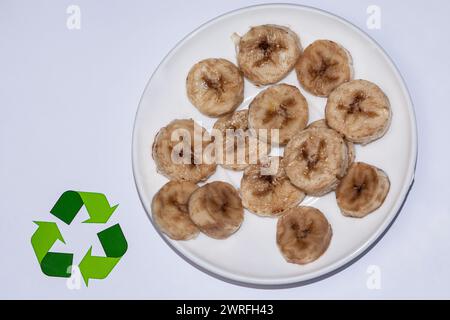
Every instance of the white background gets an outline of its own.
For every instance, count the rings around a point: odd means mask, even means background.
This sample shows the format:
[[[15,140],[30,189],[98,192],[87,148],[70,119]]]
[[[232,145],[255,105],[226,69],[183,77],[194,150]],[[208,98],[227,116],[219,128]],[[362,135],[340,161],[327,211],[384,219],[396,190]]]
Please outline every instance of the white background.
[[[247,288],[226,283],[203,273],[184,261],[171,251],[155,231],[145,214],[136,192],[131,167],[131,138],[135,113],[142,92],[151,74],[168,51],[185,35],[206,21],[228,11],[264,1],[102,1],[96,0],[12,1],[0,0],[0,253],[0,298],[69,298],[74,299],[107,298],[166,298],[189,299],[203,298],[292,299],[327,298],[450,298],[450,188],[447,182],[450,178],[449,125],[450,112],[449,99],[450,48],[448,41],[450,1],[305,1],[301,3],[326,10],[345,18],[370,34],[387,52],[397,65],[409,88],[416,109],[419,137],[419,154],[415,184],[401,213],[389,231],[372,250],[345,270],[329,278],[301,287],[273,290]],[[67,189],[104,192],[112,204],[120,204],[110,223],[120,222],[129,243],[128,252],[105,281],[91,280],[88,289],[82,283],[79,290],[68,290],[65,279],[45,277],[41,272],[29,241],[36,227],[32,220],[54,220],[48,212],[60,194]],[[99,228],[78,223],[87,217],[83,212],[69,228],[61,227],[68,246],[57,244],[55,250],[76,252],[74,263],[79,262],[87,246],[94,244],[93,254],[102,254],[94,235]],[[66,9],[71,3],[81,7],[81,30],[68,30]],[[374,3],[381,8],[381,30],[368,30],[366,8]],[[368,269],[373,264],[381,269],[381,290],[372,290],[367,287]]]

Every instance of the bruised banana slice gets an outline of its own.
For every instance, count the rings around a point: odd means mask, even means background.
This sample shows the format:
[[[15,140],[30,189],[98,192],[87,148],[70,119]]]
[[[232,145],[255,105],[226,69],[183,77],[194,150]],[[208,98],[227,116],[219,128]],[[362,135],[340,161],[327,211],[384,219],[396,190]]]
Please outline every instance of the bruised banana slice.
[[[348,51],[338,44],[329,40],[317,40],[307,47],[298,61],[296,65],[296,71],[298,80],[305,89],[316,96],[328,96],[336,87],[352,78],[352,60]]]
[[[295,86],[284,84],[279,84],[268,88],[258,94],[251,103],[249,107],[249,127],[256,129],[267,129],[269,138],[271,137],[270,133],[272,129],[279,129],[279,144],[284,145],[289,141],[292,136],[306,127],[309,115],[307,102],[305,98]]]
[[[205,180],[216,171],[216,165],[211,159],[213,152],[211,152],[211,157],[208,157],[206,151],[214,148],[214,144],[208,140],[208,135],[205,129],[197,124],[191,119],[183,119],[181,120],[174,120],[158,132],[154,140],[152,148],[152,155],[157,167],[157,171],[171,180],[180,181],[191,181],[195,183],[201,181]],[[198,141],[197,144],[201,146],[201,152],[196,151],[194,139]],[[198,131],[202,136],[206,137],[206,140],[196,136]]]
[[[161,231],[168,235],[172,240],[187,240],[195,238],[198,234],[199,230],[189,217],[188,206],[188,202],[190,195],[199,187],[195,184],[187,181],[170,181],[161,188],[153,198],[151,207],[153,220],[157,225]]]
[[[354,144],[351,141],[345,140],[347,146],[348,154],[348,169],[354,161],[356,156]],[[329,128],[327,124],[325,119],[319,119],[321,120],[317,120],[309,124],[307,128]]]
[[[389,128],[391,117],[391,109],[389,100],[382,90],[375,84],[365,80],[353,80],[340,86],[332,92],[328,98],[325,110],[326,121],[329,126],[344,135],[346,139],[355,143],[366,144],[383,136]]]
[[[242,75],[237,67],[232,63],[224,59],[214,59],[213,58],[203,60],[194,65],[189,72],[186,83],[188,97],[192,104],[202,113],[211,117],[217,117],[233,111],[242,103],[244,96],[244,83]]]
[[[224,182],[216,181],[207,184],[199,188],[191,195],[188,206],[191,219],[204,234],[216,239],[225,239],[238,230],[243,220],[243,207],[238,193],[233,186]]]
[[[337,186],[339,179],[345,175],[348,163],[348,155],[347,146],[342,136],[332,129],[326,128],[310,128],[304,130],[292,138],[285,148],[284,152],[285,170],[287,175],[292,183],[309,195],[316,196],[321,196],[331,191]]]
[[[298,37],[293,31],[286,27],[275,25],[259,25],[251,28],[239,41],[237,51],[237,59],[239,67],[247,78],[256,85],[264,85],[276,83],[285,77],[294,67],[302,51],[300,41]]]
[[[257,132],[248,129],[248,110],[240,110],[228,115],[226,115],[218,119],[214,125],[214,129],[218,130],[217,134],[221,137],[220,143],[216,136],[215,141],[222,144],[221,153],[217,151],[215,155],[216,163],[221,164],[224,168],[238,171],[243,170],[250,164],[256,164],[260,158],[267,157],[267,155],[271,150],[270,145],[262,141],[258,140]]]
[[[381,206],[385,199],[390,188],[390,182],[388,176],[380,169],[368,164],[361,162],[357,162],[352,165],[347,174],[341,181],[336,191],[336,196],[338,205],[342,213],[346,216],[361,218],[372,212]]]
[[[281,157],[271,157],[257,165],[252,165],[246,168],[241,183],[241,193],[243,206],[255,214],[262,216],[277,216],[283,213],[285,210],[295,206],[303,200],[305,195],[302,191],[294,186],[289,180],[284,170]]]
[[[312,207],[302,206],[290,209],[279,218],[277,225],[277,233],[276,237],[278,246],[282,254],[287,261],[291,263],[302,264],[307,264],[319,258],[327,249],[332,237],[332,229],[326,218],[321,211]]]

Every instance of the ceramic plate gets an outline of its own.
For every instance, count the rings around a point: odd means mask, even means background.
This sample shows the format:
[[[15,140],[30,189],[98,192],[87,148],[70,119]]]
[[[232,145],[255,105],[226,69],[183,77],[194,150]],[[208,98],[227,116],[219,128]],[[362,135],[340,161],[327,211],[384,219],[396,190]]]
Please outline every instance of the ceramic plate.
[[[151,219],[151,201],[154,194],[167,182],[166,178],[156,173],[155,164],[151,157],[151,148],[154,137],[158,130],[174,119],[191,118],[210,130],[215,120],[202,115],[188,102],[185,85],[186,77],[192,65],[202,59],[220,56],[236,63],[235,47],[231,37],[233,33],[244,34],[252,26],[263,24],[278,24],[290,27],[299,35],[303,48],[318,39],[330,39],[343,45],[352,54],[355,77],[369,80],[379,85],[390,99],[393,115],[390,129],[384,137],[366,146],[356,146],[356,160],[372,164],[384,170],[389,176],[391,183],[390,191],[383,205],[376,211],[362,219],[344,217],[339,211],[334,192],[319,198],[307,197],[302,204],[316,207],[326,215],[333,229],[333,236],[329,248],[318,260],[303,266],[287,263],[278,250],[275,239],[277,219],[262,218],[246,211],[244,221],[239,231],[226,240],[214,240],[202,234],[195,240],[185,241],[173,241],[162,235],[170,247],[188,261],[202,270],[225,280],[255,286],[283,286],[300,284],[318,279],[339,270],[370,248],[387,229],[398,213],[413,181],[417,146],[415,117],[411,100],[406,87],[396,67],[380,46],[355,26],[332,14],[312,8],[293,5],[263,5],[241,9],[221,16],[203,25],[183,39],[163,60],[150,79],[141,99],[135,121],[132,156],[134,175],[138,192],[146,212]],[[310,111],[310,121],[323,118],[326,99],[312,96],[300,87],[308,102]],[[234,172],[218,167],[217,171],[208,181],[220,180],[229,182],[239,189],[242,172]],[[239,109],[246,109],[254,96],[263,89],[245,81],[245,99]],[[282,81],[299,87],[294,71]]]

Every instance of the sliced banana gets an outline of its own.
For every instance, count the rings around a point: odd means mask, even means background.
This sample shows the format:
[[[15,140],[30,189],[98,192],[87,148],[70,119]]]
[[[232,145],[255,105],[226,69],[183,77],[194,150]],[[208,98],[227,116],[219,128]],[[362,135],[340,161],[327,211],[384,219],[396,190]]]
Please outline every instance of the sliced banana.
[[[287,145],[284,151],[285,170],[287,175],[292,183],[309,195],[316,196],[321,196],[331,191],[337,186],[339,179],[345,175],[348,163],[348,153],[347,146],[342,136],[332,129],[326,128],[310,128],[302,131],[292,138]]]
[[[351,141],[345,140],[347,146],[348,154],[348,167],[347,165],[348,169],[354,161],[356,156],[354,144]],[[313,122],[309,124],[307,128],[329,128],[327,124],[325,119],[321,119]]]
[[[198,189],[191,195],[188,206],[191,219],[204,234],[216,239],[225,239],[238,230],[243,220],[243,207],[238,193],[233,186],[224,182],[216,181],[207,184]]]
[[[184,181],[170,181],[161,188],[153,198],[151,207],[153,220],[158,226],[161,231],[168,235],[171,239],[178,240],[187,240],[195,238],[198,234],[199,230],[189,217],[188,206],[188,201],[190,196],[198,187],[195,183]]]
[[[327,96],[337,87],[341,84],[351,79],[352,75],[352,60],[348,51],[338,44],[329,40],[316,40],[306,48],[296,65],[296,72],[299,81],[304,88],[311,93],[317,96]]]
[[[255,214],[262,216],[277,216],[281,214],[286,210],[299,204],[304,199],[305,195],[301,190],[296,187],[290,182],[285,173],[281,157],[271,157],[257,165],[252,165],[246,168],[241,183],[241,193],[243,206]]]
[[[291,263],[302,264],[307,264],[319,258],[327,249],[330,243],[332,236],[332,229],[323,213],[316,208],[303,206],[290,209],[279,218],[277,225],[277,233],[276,237],[278,246],[282,254],[287,261]]]
[[[157,167],[157,171],[171,180],[199,182],[207,179],[216,169],[216,164],[204,155],[207,148],[212,142],[207,139],[196,138],[198,132],[206,138],[208,135],[205,129],[197,124],[191,119],[183,119],[181,120],[174,120],[165,127],[160,130],[155,137],[152,148],[152,155]],[[195,138],[198,144],[202,148],[196,148]],[[201,149],[199,153],[198,149]]]
[[[268,88],[261,92],[254,98],[249,107],[249,127],[256,129],[266,129],[270,132],[271,129],[279,129],[279,145],[285,145],[294,134],[304,129],[308,122],[309,115],[307,102],[305,98],[295,86],[284,84],[279,84]]]
[[[237,50],[237,59],[239,67],[247,78],[256,85],[263,85],[275,83],[284,78],[294,67],[302,51],[300,41],[297,35],[293,31],[286,27],[275,25],[261,25],[253,27],[240,39]]]
[[[357,162],[351,166],[346,176],[341,181],[336,190],[336,199],[342,213],[346,216],[356,217],[361,218],[372,212],[381,206],[385,199],[390,188],[390,182],[388,176],[380,169],[368,164],[361,162]]]
[[[389,100],[382,90],[375,84],[365,80],[353,80],[340,86],[333,91],[328,98],[325,110],[326,121],[329,126],[344,135],[346,139],[355,143],[366,144],[383,136],[386,132],[390,124],[391,116],[391,109]]]
[[[203,60],[194,65],[189,72],[186,83],[188,97],[192,104],[202,113],[211,117],[217,117],[228,113],[236,109],[242,103],[244,96],[244,84],[243,77],[238,68],[232,63],[224,59],[214,59],[212,58]]]
[[[214,129],[218,130],[222,138],[222,153],[220,154],[216,151],[216,159],[217,163],[222,165],[224,168],[234,170],[243,170],[250,164],[256,164],[258,160],[270,153],[270,145],[262,141],[258,141],[258,133],[248,129],[248,110],[240,110],[228,115],[226,115],[218,119],[214,125]]]

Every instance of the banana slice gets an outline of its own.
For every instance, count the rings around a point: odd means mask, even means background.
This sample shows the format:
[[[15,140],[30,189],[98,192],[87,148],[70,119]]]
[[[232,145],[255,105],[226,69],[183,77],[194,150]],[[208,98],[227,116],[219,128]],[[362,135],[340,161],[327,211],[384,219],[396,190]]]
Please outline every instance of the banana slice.
[[[207,184],[198,189],[191,195],[188,206],[191,219],[204,234],[216,239],[225,239],[238,230],[243,220],[243,207],[238,193],[233,186],[224,182],[216,181]]]
[[[302,130],[306,127],[308,120],[308,105],[305,98],[295,86],[284,84],[279,84],[268,88],[261,92],[254,98],[249,107],[249,127],[256,129],[271,129],[279,129],[279,145],[285,145],[295,133]]]
[[[354,144],[351,141],[345,140],[347,146],[348,154],[348,167],[347,165],[348,169],[354,161],[356,156]],[[309,124],[307,128],[329,128],[329,127],[326,123],[326,119],[321,119],[313,122]]]
[[[241,193],[243,206],[255,214],[262,216],[277,216],[281,214],[287,209],[294,207],[304,199],[305,194],[291,183],[287,177],[283,166],[281,157],[271,157],[257,165],[252,165],[246,168],[241,183]]]
[[[305,89],[316,96],[327,96],[337,87],[341,84],[351,79],[353,71],[352,68],[352,60],[348,51],[338,44],[329,40],[317,40],[308,46],[296,64],[296,71],[298,80]]]
[[[362,162],[357,162],[352,165],[347,174],[341,181],[336,191],[336,197],[338,205],[345,216],[348,216],[361,218],[372,212],[381,206],[385,199],[390,188],[390,182],[388,176],[380,169]]]
[[[216,159],[217,163],[222,165],[223,168],[234,170],[244,170],[248,165],[257,163],[259,159],[267,156],[271,149],[267,143],[258,140],[257,132],[254,132],[248,128],[248,110],[240,110],[228,115],[226,115],[218,119],[214,125],[214,129],[218,130],[222,138],[222,154],[216,153]]]
[[[191,181],[195,183],[206,179],[216,171],[216,164],[209,160],[205,155],[205,151],[212,142],[208,140],[208,135],[205,129],[197,124],[191,119],[183,119],[181,120],[174,120],[158,132],[154,140],[152,148],[152,155],[157,167],[157,171],[171,180],[180,181]],[[196,135],[197,131],[207,139],[197,138],[197,144],[201,146],[201,152],[196,151],[196,145],[194,142]]]
[[[153,220],[158,226],[161,231],[168,235],[171,239],[178,240],[187,240],[195,238],[198,234],[199,230],[189,217],[188,206],[188,201],[190,196],[198,187],[197,185],[191,182],[185,181],[180,182],[176,181],[170,181],[161,188],[153,198],[151,207]]]
[[[331,191],[337,186],[339,179],[345,175],[348,163],[348,153],[347,146],[341,135],[332,129],[324,128],[310,128],[304,130],[293,137],[287,145],[284,151],[285,170],[287,175],[292,183],[309,195],[316,196],[321,196]]]
[[[332,229],[326,218],[321,211],[312,207],[300,206],[289,210],[279,218],[277,225],[277,233],[276,237],[278,246],[282,254],[287,261],[291,263],[302,264],[307,264],[319,258],[327,249],[332,237]]]
[[[326,121],[329,126],[344,135],[346,139],[355,143],[366,144],[383,136],[386,132],[390,124],[391,116],[390,102],[385,94],[377,85],[365,80],[354,80],[340,86],[333,91],[328,98],[325,110]]]
[[[244,83],[242,74],[234,64],[224,59],[214,59],[213,58],[203,60],[194,65],[189,72],[186,82],[187,92],[188,97],[192,104],[202,113],[211,117],[218,117],[234,110],[242,103],[244,96]]]
[[[261,25],[251,28],[240,40],[237,49],[237,59],[239,67],[247,78],[256,85],[263,85],[275,83],[284,78],[294,67],[302,51],[300,41],[298,37],[293,31],[286,27],[275,25]]]

